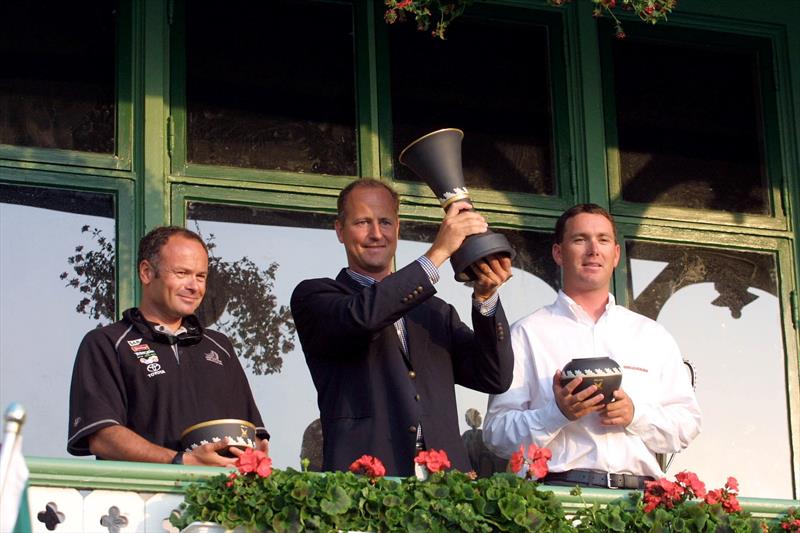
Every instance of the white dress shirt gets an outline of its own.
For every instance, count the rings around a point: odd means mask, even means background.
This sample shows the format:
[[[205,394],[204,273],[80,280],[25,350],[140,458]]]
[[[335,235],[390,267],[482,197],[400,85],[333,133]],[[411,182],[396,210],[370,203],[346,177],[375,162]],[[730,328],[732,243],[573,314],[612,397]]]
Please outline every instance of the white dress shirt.
[[[701,413],[677,345],[671,335],[658,323],[616,304],[611,293],[604,313],[596,322],[576,303],[560,290],[555,302],[516,322],[510,329],[515,359],[513,380],[508,392],[491,396],[483,428],[484,443],[497,455],[508,458],[523,445],[533,444],[551,449],[550,472],[559,472],[580,468],[658,477],[664,476],[653,454],[675,452],[686,447],[700,431]],[[609,356],[623,367],[622,387],[634,403],[634,418],[627,427],[602,425],[596,412],[572,422],[564,416],[555,402],[552,386],[553,375],[573,358]]]

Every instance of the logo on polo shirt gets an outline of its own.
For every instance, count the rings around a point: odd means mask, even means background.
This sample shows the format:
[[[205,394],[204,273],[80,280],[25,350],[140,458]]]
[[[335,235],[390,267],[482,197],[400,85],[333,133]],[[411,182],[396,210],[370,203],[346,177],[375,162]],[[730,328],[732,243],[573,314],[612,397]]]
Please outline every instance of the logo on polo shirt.
[[[159,358],[156,352],[140,339],[136,339],[127,341],[130,347],[132,353],[140,363],[144,365],[147,372],[148,372],[147,377],[149,378],[166,373],[159,363]]]
[[[217,364],[221,366],[223,365],[223,364],[218,354],[213,350],[209,351],[211,352],[205,354],[205,359],[209,361]]]

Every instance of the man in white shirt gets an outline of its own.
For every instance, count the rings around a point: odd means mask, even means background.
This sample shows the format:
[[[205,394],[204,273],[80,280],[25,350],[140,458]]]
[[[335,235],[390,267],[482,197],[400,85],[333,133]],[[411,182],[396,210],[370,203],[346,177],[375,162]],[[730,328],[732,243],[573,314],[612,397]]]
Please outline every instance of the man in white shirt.
[[[654,454],[676,452],[686,447],[700,431],[701,415],[676,342],[662,326],[650,319],[617,305],[607,288],[621,255],[613,219],[606,210],[594,204],[579,204],[566,211],[557,221],[552,254],[562,273],[562,288],[555,302],[516,322],[510,330],[515,359],[512,385],[506,393],[491,396],[483,430],[484,443],[497,455],[508,458],[523,445],[533,444],[551,449],[550,473],[543,479],[544,483],[636,489],[643,489],[645,481],[664,476]],[[577,378],[561,386],[561,370],[574,357],[604,357],[613,358],[623,369],[622,386],[606,406],[595,384],[580,392],[574,392],[583,378]]]

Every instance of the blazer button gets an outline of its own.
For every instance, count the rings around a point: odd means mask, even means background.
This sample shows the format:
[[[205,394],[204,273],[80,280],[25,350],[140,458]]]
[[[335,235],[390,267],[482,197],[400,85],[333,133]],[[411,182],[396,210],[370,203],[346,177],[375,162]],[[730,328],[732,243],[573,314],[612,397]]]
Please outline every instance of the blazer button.
[[[402,299],[401,297],[401,301],[402,303],[406,303],[408,302],[408,298],[407,297],[403,297]]]
[[[411,379],[415,379],[416,378],[416,374],[415,371],[412,370],[408,372],[408,374]]]
[[[419,293],[423,292],[423,290],[424,290],[422,286],[418,286],[416,290]]]
[[[420,401],[420,396],[419,394],[415,394],[414,398],[416,401]]]
[[[417,433],[417,427],[412,425],[413,426],[409,426],[408,431],[411,433]]]

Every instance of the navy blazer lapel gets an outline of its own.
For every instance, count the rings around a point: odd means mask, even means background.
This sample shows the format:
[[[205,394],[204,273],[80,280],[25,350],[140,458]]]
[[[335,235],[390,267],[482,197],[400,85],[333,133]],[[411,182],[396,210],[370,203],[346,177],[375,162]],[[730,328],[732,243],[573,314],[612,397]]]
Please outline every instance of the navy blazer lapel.
[[[347,273],[347,269],[343,268],[337,276],[335,280],[349,288],[351,293],[355,293],[360,291],[365,288],[360,284]],[[403,345],[398,333],[394,324],[391,325],[386,327],[382,333],[384,335],[391,335],[392,341],[396,346],[397,350],[410,366],[409,356],[403,348]],[[408,320],[406,320],[406,339],[408,342]],[[409,350],[410,348],[410,341],[409,343]]]
[[[337,276],[336,281],[345,285],[352,291],[350,292],[356,292],[360,291],[363,287],[357,282],[347,273],[347,269],[343,268]]]

